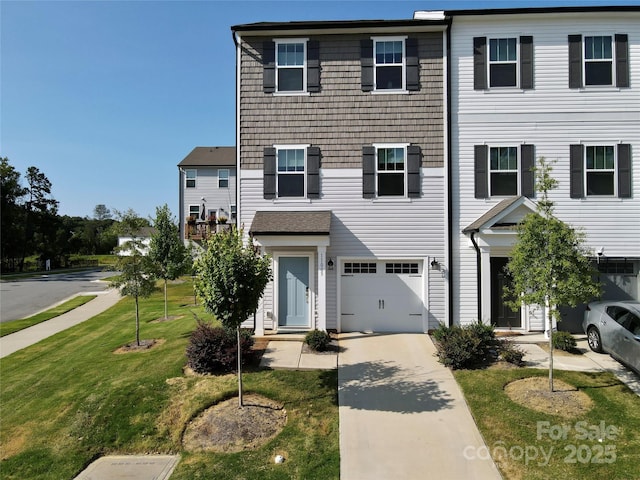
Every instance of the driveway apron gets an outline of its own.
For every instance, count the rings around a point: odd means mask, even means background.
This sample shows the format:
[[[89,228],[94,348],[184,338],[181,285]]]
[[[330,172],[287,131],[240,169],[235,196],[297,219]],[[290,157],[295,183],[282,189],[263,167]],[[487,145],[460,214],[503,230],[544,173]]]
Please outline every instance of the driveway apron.
[[[450,371],[439,363],[435,355],[435,348],[429,336],[422,334],[344,334],[340,336],[340,351],[338,363],[341,472],[342,480],[410,479],[501,479],[500,475],[493,461],[487,457],[487,450],[460,390]]]

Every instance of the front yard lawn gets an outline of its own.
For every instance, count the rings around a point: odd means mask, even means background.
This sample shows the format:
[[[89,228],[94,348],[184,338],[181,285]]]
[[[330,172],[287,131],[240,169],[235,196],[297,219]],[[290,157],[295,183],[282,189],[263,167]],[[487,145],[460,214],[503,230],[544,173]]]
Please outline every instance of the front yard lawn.
[[[193,306],[192,282],[169,285],[171,321],[156,321],[163,316],[163,300],[160,292],[141,302],[141,339],[163,339],[161,343],[148,351],[116,354],[116,349],[136,339],[133,301],[128,298],[101,315],[2,359],[0,366],[0,469],[3,479],[72,479],[96,457],[113,454],[180,453],[182,458],[171,480],[205,478],[330,479],[339,477],[339,443],[337,393],[337,372],[262,371],[249,367],[243,379],[245,392],[254,392],[283,403],[289,420],[282,433],[257,450],[233,454],[184,452],[181,443],[182,435],[189,420],[211,405],[234,394],[238,386],[234,374],[218,376],[190,376],[183,373],[187,340],[196,323],[191,312],[207,318],[201,308]],[[276,466],[272,458],[279,453],[287,460]]]
[[[505,385],[515,380],[535,376],[547,376],[549,371],[536,369],[486,369],[482,370],[458,370],[453,372],[463,392],[488,448],[505,479],[550,479],[559,478],[615,480],[637,478],[640,471],[640,398],[611,374],[555,371],[554,376],[586,393],[593,402],[593,407],[589,412],[574,418],[564,418],[560,412],[556,415],[545,414],[529,409],[514,402],[504,392]],[[467,455],[487,455],[486,451],[479,452],[471,451]]]

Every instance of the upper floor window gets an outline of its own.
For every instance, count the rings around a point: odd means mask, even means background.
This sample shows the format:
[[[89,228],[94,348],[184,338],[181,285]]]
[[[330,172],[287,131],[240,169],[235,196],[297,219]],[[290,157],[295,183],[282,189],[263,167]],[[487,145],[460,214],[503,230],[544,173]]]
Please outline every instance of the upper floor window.
[[[418,46],[417,39],[404,37],[377,37],[361,40],[361,87],[363,91],[382,92],[397,92],[418,91],[420,87],[419,73]]]
[[[501,38],[499,39],[490,39],[489,70],[489,81],[490,87],[513,87],[517,86],[517,43],[516,38]]]
[[[578,144],[570,146],[570,198],[605,196],[624,198],[630,198],[632,193],[631,148],[630,144],[606,145],[587,145]]]
[[[490,147],[490,190],[491,196],[509,196],[518,194],[518,168],[517,147]]]
[[[305,147],[301,148],[277,148],[277,197],[305,197]]]
[[[197,170],[193,169],[187,169],[186,171],[185,169],[186,188],[195,188],[196,186]]]
[[[305,79],[306,41],[301,40],[276,41],[276,92],[305,92]]]
[[[420,147],[416,145],[400,144],[379,144],[377,145],[363,147],[363,198],[388,197],[402,197],[415,198],[420,197],[421,189],[420,169],[422,158]]]
[[[288,198],[319,198],[320,192],[319,170],[320,166],[320,148],[308,145],[277,145],[264,148],[263,194],[265,199]]]
[[[218,187],[221,188],[228,188],[229,186],[229,170],[227,169],[219,169],[218,172]]]
[[[521,195],[533,198],[535,190],[535,177],[533,169],[535,162],[535,146],[530,144],[523,144],[519,146],[500,146],[474,145],[474,196],[481,199],[492,197]]]
[[[201,210],[199,205],[189,205],[189,217],[196,219],[200,217]]]
[[[584,41],[584,71],[585,85],[613,85],[613,61],[612,40],[611,36],[585,36]]]
[[[404,39],[390,39],[378,40],[374,39],[374,51],[375,49],[374,62],[375,90],[404,90],[404,60],[405,56],[404,51]]]
[[[473,37],[473,72],[474,90],[480,90],[501,87],[518,87],[522,89],[534,89],[534,81],[533,58],[534,53],[532,36],[521,36],[517,37],[491,38],[487,41],[487,37]]]
[[[569,88],[577,88],[596,86],[606,86],[629,87],[628,34],[616,34],[614,35],[591,35],[587,36],[573,35],[568,35],[569,69]]]
[[[319,41],[309,40],[305,38],[294,38],[292,39],[280,39],[265,41],[263,45],[263,89],[265,93],[296,94],[303,94],[320,91]]]

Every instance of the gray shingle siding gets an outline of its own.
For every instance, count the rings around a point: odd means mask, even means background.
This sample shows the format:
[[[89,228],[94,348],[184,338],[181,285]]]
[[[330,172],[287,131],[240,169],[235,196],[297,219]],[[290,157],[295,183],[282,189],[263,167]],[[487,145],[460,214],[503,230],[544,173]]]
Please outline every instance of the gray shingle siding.
[[[440,167],[444,166],[443,151],[443,80],[442,33],[433,33],[411,33],[411,37],[417,39],[420,68],[420,91],[403,94],[375,94],[361,91],[360,74],[360,40],[371,35],[324,35],[308,37],[320,42],[321,92],[297,96],[282,96],[263,93],[263,80],[262,50],[265,37],[243,37],[241,65],[241,96],[240,113],[242,134],[240,143],[241,167],[247,169],[262,169],[264,147],[276,144],[308,144],[320,146],[322,155],[321,168],[361,168],[362,145],[387,142],[406,142],[420,146],[423,154],[422,167]]]

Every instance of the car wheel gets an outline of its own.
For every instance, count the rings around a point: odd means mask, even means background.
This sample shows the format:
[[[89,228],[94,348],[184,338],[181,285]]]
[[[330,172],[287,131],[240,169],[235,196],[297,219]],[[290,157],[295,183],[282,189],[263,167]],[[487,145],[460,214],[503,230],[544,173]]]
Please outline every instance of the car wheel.
[[[599,332],[597,328],[592,326],[588,328],[587,334],[587,338],[588,344],[591,350],[598,353],[602,353],[602,346],[601,337]]]

